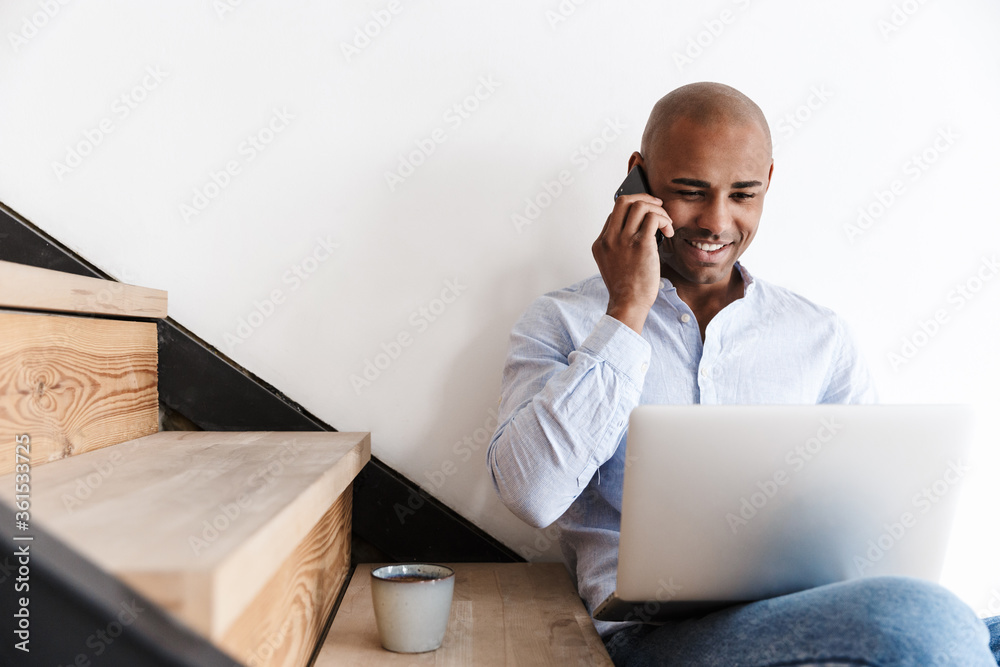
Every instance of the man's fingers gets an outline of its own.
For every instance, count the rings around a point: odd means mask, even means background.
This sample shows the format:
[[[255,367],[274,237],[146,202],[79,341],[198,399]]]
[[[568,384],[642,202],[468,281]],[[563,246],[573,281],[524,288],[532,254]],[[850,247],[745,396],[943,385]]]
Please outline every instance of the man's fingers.
[[[648,221],[656,217],[661,216],[666,217],[666,213],[660,205],[644,201],[639,201],[632,204],[629,209],[627,217],[622,229],[622,234],[627,238],[632,238],[641,237],[645,232],[643,230],[648,225]],[[654,226],[658,227],[660,223],[656,222]]]
[[[662,232],[665,237],[672,237],[674,234],[674,230],[672,224],[672,220],[667,216],[665,220],[663,219],[658,220],[658,229]]]
[[[654,205],[662,205],[662,200],[646,193],[640,193],[636,194],[619,196],[615,201],[616,210],[619,206],[623,209],[627,208],[636,202],[644,201]]]
[[[653,236],[657,229],[667,228],[672,236],[672,222],[662,207],[662,200],[647,194],[621,195],[616,201],[613,209],[592,247],[595,257],[599,249],[605,252],[625,244],[630,245],[641,240],[643,235]]]
[[[640,208],[653,206],[654,207],[659,207],[663,201],[648,194],[637,194],[633,195],[626,195],[620,196],[616,201],[611,215],[621,220],[619,229],[623,230],[628,228],[630,218],[634,215],[635,211]]]
[[[619,216],[623,216],[627,213],[627,208],[620,209],[617,201],[611,213],[607,218],[605,223],[601,231],[592,246],[592,251],[596,259],[599,251],[604,252],[610,251],[612,247],[616,245],[621,233],[622,222],[620,220]]]
[[[650,236],[654,236],[655,232],[665,226],[670,228],[670,232],[672,235],[672,221],[663,209],[658,206],[650,206],[650,207],[635,211],[635,213],[638,219],[635,225],[635,229],[631,233],[627,225],[624,232],[630,238],[636,241],[640,241],[645,237]]]
[[[623,200],[630,203],[637,201],[645,201],[652,204],[661,205],[663,200],[647,193],[636,193],[638,194],[624,195],[620,196],[616,201]]]
[[[611,213],[608,217],[601,231],[598,236],[598,240],[602,239],[607,237],[609,230],[613,224],[614,212]]]

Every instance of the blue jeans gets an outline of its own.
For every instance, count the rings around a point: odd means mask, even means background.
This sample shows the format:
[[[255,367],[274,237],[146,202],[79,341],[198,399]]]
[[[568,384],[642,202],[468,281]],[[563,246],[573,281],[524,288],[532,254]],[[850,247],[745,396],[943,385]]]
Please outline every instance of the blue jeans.
[[[922,580],[900,577],[873,577],[832,584],[776,598],[727,608],[708,615],[672,621],[662,625],[636,625],[607,636],[605,643],[616,666],[674,665],[691,666],[704,665],[770,667],[800,665],[827,665],[996,667],[1000,659],[1000,617],[980,620],[968,606],[944,588]]]

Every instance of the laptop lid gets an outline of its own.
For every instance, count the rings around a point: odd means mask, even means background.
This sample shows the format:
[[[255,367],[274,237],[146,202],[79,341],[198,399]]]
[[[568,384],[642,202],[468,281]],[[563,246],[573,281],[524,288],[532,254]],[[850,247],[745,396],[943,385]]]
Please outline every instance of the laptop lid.
[[[677,406],[644,405],[632,411],[627,442],[616,594],[594,611],[599,620],[651,620],[705,611],[735,603],[762,599],[861,576],[905,575],[938,580],[960,484],[969,469],[967,459],[973,416],[969,405]]]

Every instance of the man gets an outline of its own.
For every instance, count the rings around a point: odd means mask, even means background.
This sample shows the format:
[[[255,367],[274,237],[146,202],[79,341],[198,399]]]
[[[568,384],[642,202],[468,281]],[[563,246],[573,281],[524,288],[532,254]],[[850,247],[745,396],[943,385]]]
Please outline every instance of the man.
[[[498,428],[488,451],[488,464],[500,498],[520,519],[540,528],[559,520],[564,558],[590,611],[615,589],[627,415],[639,403],[867,403],[875,399],[870,375],[842,321],[831,311],[752,276],[738,261],[756,234],[773,169],[769,128],[760,108],[741,92],[718,83],[697,83],[672,91],[654,106],[637,151],[627,165],[643,167],[651,193],[619,197],[592,249],[601,274],[537,299],[514,328],[504,375]],[[807,664],[812,663],[993,665],[986,628],[966,605],[939,586],[904,578],[871,578],[827,586],[664,625],[595,622],[616,664]],[[799,230],[802,252],[809,252],[809,233],[804,225]],[[666,237],[657,245],[657,230]]]

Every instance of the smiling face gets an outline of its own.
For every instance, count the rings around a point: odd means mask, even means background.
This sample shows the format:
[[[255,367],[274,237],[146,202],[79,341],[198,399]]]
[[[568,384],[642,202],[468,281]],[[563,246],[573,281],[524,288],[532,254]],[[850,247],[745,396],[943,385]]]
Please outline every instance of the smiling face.
[[[674,236],[663,240],[660,247],[661,272],[679,288],[701,286],[726,286],[731,278],[734,265],[754,238],[762,212],[764,196],[769,185],[772,169],[769,139],[758,124],[749,122],[714,121],[706,124],[682,117],[658,134],[655,144],[647,150],[648,160],[634,153],[629,166],[637,162],[643,165],[653,195],[663,200],[663,206],[673,221]]]

